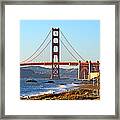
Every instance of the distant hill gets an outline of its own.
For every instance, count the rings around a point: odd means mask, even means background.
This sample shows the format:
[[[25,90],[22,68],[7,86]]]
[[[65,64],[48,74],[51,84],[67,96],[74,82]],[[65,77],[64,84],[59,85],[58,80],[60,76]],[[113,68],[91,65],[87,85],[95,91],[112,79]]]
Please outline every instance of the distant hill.
[[[31,78],[29,77],[36,78],[50,78],[51,74],[51,68],[47,68],[38,66],[30,66],[28,67],[21,67],[20,70],[20,77],[23,78]],[[71,77],[75,78],[77,75],[77,69],[73,68],[74,69],[66,69],[60,68],[60,76],[63,77]]]

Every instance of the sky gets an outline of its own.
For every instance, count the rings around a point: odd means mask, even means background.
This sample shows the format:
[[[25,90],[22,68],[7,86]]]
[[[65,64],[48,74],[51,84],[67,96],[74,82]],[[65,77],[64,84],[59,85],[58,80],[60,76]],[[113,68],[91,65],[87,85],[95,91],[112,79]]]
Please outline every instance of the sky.
[[[34,53],[34,52],[40,45],[44,40],[49,31],[53,28],[59,28],[66,37],[67,39],[78,53],[87,61],[88,60],[95,61],[100,60],[100,21],[98,20],[21,20],[20,23],[20,61],[23,61]],[[61,56],[60,60],[63,61],[75,61],[75,60],[63,46],[61,42],[60,45],[60,56]],[[48,48],[46,48],[45,52],[41,53],[43,54],[41,57],[43,58],[38,57],[35,61],[37,61],[37,62],[44,58],[47,61],[50,61],[52,56],[51,55],[51,47],[52,43],[50,43]],[[69,49],[73,54],[73,55],[78,57],[76,58],[80,60],[80,59],[68,45],[63,36],[60,33],[60,40],[64,42]],[[46,45],[48,41],[51,40],[51,34],[46,42]],[[43,47],[44,48],[45,44]],[[40,52],[42,49],[41,47],[41,49]]]

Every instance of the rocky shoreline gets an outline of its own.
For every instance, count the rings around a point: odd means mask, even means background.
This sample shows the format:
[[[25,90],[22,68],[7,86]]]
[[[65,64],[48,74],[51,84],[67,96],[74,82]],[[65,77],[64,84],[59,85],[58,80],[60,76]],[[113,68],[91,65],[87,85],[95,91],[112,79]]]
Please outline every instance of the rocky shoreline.
[[[20,97],[21,100],[99,100],[100,98],[100,92],[99,94],[100,88],[100,84],[81,84],[80,87],[79,87],[76,89],[64,92],[57,94],[51,94],[37,95],[24,97]]]

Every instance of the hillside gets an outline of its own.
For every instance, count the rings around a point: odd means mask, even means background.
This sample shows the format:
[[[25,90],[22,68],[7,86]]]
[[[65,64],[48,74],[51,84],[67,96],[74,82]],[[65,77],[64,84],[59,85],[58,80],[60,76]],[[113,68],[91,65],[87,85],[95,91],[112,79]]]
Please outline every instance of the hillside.
[[[21,67],[20,70],[20,77],[23,78],[30,78],[28,77],[37,78],[50,78],[51,74],[51,68],[46,68],[38,66],[30,66],[28,67]],[[60,68],[60,76],[63,77],[69,77],[76,78],[77,74],[77,69],[74,68],[70,69],[66,69]]]

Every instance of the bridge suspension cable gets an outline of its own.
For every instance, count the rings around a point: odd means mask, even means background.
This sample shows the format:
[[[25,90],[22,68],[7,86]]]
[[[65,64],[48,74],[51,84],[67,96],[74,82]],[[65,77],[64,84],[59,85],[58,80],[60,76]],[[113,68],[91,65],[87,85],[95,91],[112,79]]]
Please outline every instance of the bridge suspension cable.
[[[51,41],[50,39],[46,46],[42,49],[43,50],[39,52],[35,57],[28,61],[29,62],[33,60],[39,56],[47,47],[49,45]]]
[[[21,62],[26,62],[27,61],[33,57],[43,45],[45,43],[51,32],[51,29],[46,36],[44,40],[37,49],[31,56]],[[34,56],[34,58],[35,58],[35,57]],[[32,60],[30,60],[30,61],[31,61]]]
[[[72,53],[71,51],[70,53],[70,51],[62,41],[60,40],[63,45],[67,50],[74,58],[74,59],[78,61],[78,60]]]
[[[74,48],[67,39],[66,37],[61,30],[60,31],[62,35],[70,46],[77,55],[84,61],[86,60],[74,49]],[[61,40],[61,42],[62,42],[62,41]]]

